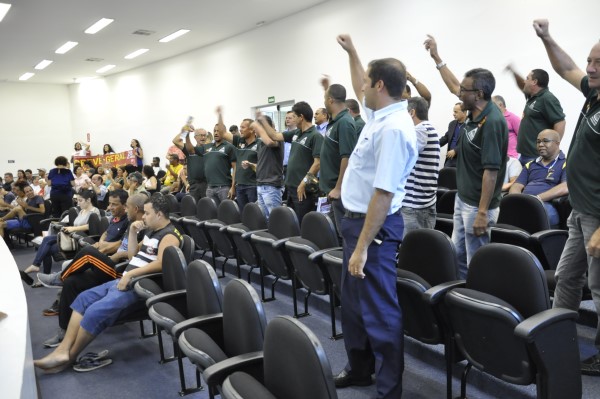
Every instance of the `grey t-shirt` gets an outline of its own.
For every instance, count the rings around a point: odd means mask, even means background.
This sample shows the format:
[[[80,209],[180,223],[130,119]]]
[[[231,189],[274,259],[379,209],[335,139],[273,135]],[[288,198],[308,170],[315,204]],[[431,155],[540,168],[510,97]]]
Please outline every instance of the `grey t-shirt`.
[[[259,140],[258,143],[256,177],[257,185],[266,185],[278,187],[283,187],[283,169],[284,147],[283,143],[280,142],[277,147],[269,147]]]

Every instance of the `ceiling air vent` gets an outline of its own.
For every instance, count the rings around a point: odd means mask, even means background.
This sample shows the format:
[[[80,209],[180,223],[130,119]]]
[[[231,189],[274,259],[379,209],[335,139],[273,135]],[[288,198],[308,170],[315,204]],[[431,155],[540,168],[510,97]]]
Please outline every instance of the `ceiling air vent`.
[[[134,31],[133,34],[136,35],[149,36],[157,32],[154,31],[141,29],[138,30]]]
[[[102,58],[91,57],[86,59],[85,60],[85,61],[90,62],[101,62],[105,60]]]

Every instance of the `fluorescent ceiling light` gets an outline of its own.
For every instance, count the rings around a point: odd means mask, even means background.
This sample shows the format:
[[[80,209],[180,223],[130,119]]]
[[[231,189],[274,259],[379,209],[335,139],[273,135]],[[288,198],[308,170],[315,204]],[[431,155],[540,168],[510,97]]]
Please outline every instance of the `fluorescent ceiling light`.
[[[102,18],[87,29],[84,32],[87,34],[94,34],[98,32],[110,24],[115,20],[112,19]]]
[[[97,70],[96,69],[96,73],[103,73],[108,71],[114,68],[117,65],[107,65],[103,67]]]
[[[149,49],[139,49],[129,54],[124,57],[126,59],[132,59],[137,57],[149,51]]]
[[[19,77],[19,80],[24,81],[28,80],[30,78],[36,74],[32,73],[29,72],[24,74]]]
[[[159,42],[164,43],[170,42],[171,41],[191,31],[186,29],[185,29],[181,29],[159,40]]]
[[[60,54],[64,54],[70,50],[77,45],[78,45],[78,42],[76,42],[68,41],[55,51],[55,53]]]
[[[0,20],[1,22],[11,7],[11,4],[1,3],[0,4]]]
[[[42,70],[44,69],[52,63],[54,62],[51,60],[43,60],[37,64],[34,68],[37,70]]]

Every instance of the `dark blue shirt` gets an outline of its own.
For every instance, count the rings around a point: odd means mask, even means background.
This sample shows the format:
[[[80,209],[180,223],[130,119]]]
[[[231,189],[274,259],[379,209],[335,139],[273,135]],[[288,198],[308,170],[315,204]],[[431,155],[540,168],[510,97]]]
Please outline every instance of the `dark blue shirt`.
[[[457,146],[457,142],[459,138],[461,130],[461,128],[463,124],[459,123],[457,123],[451,140],[448,146],[448,150],[452,150],[453,149]]]
[[[557,157],[547,165],[544,165],[540,157],[527,163],[521,173],[515,182],[525,186],[523,192],[525,194],[536,195],[545,192],[563,182],[566,182],[566,159],[564,154],[561,150]]]
[[[110,242],[114,242],[118,241],[122,239],[129,225],[129,221],[126,215],[124,215],[119,219],[115,217],[111,219],[108,227],[106,233],[105,241]]]
[[[49,171],[48,178],[51,182],[51,193],[58,193],[67,194],[72,192],[72,188],[71,183],[74,179],[73,173],[69,169],[65,168],[54,168]]]

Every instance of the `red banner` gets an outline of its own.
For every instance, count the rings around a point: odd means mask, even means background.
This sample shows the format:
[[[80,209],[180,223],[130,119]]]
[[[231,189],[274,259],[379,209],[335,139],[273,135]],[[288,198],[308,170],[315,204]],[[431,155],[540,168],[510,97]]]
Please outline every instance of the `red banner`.
[[[78,156],[74,157],[74,166],[79,165],[83,166],[85,171],[90,168],[90,163],[95,170],[100,166],[105,167],[115,167],[129,165],[137,165],[136,157],[133,150],[129,150],[119,153],[102,155],[79,157]]]

